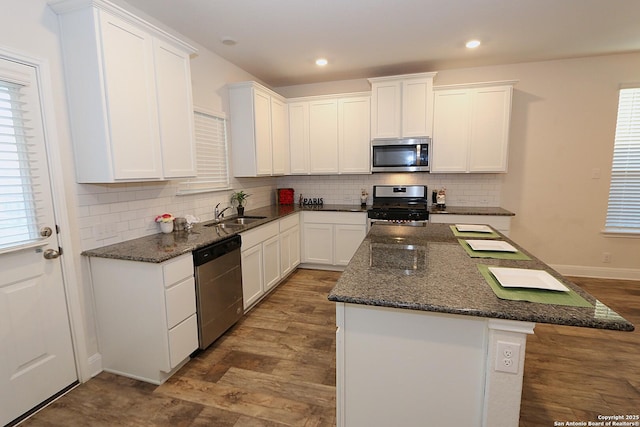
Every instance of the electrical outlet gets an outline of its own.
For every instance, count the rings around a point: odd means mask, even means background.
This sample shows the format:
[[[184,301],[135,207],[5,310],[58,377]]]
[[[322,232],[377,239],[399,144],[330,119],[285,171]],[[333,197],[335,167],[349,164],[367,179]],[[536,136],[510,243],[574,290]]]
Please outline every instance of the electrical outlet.
[[[603,252],[603,257],[602,259],[603,263],[610,263],[611,261],[611,253],[607,252]]]
[[[496,350],[495,371],[504,372],[517,374],[519,370],[520,351],[521,347],[520,343],[515,343],[502,341],[498,341]]]

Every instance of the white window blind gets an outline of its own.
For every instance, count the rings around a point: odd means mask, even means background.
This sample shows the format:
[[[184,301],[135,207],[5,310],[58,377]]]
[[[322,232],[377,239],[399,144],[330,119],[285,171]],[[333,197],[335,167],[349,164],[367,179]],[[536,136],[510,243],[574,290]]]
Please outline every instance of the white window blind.
[[[178,188],[178,194],[184,194],[229,189],[228,154],[226,124],[227,120],[223,115],[198,109],[194,113],[196,148],[196,162],[197,176],[181,182]]]
[[[31,114],[27,100],[29,87],[27,85],[4,80],[0,71],[0,251],[28,244],[41,239],[38,232],[42,217],[42,194],[39,183],[39,171],[35,149],[33,129],[29,126]]]
[[[640,233],[640,87],[620,89],[618,112],[613,155],[611,183],[610,188],[605,232]]]

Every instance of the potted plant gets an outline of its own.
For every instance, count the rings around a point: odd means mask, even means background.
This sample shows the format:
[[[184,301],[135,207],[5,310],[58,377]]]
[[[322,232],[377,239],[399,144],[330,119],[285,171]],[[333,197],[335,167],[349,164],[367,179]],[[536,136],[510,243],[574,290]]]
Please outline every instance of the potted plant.
[[[244,205],[246,198],[250,196],[251,195],[246,193],[242,190],[232,193],[231,198],[231,203],[233,204],[237,204],[237,211],[239,217],[244,216]]]

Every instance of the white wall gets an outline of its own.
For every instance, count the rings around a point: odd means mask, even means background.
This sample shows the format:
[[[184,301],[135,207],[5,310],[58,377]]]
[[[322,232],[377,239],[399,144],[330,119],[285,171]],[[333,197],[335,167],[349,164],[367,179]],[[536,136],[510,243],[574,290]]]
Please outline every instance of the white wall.
[[[509,172],[499,177],[501,192],[499,198],[501,206],[516,213],[512,223],[511,236],[543,260],[567,274],[640,279],[640,239],[606,237],[602,234],[606,213],[617,106],[617,92],[620,84],[639,81],[640,53],[565,60],[438,71],[434,85],[506,80],[519,80],[514,89],[510,139]],[[362,90],[366,80],[339,81],[336,87],[331,83],[275,88],[290,97],[327,94]],[[459,180],[465,181],[471,178],[452,174],[443,178],[443,185],[450,187]],[[611,263],[603,263],[603,252],[611,253]],[[456,203],[470,204],[456,196]],[[592,178],[594,170],[599,172],[599,179]],[[338,187],[350,181],[337,181]],[[454,204],[452,197],[447,204]]]

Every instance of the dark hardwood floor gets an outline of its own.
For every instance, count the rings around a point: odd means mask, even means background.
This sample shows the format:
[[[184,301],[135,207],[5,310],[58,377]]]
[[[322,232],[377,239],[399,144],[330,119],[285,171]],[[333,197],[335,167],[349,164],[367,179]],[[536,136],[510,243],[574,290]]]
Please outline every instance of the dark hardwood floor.
[[[571,278],[574,282],[635,325],[636,331],[624,332],[539,324],[535,327],[535,334],[527,339],[527,344],[520,421],[520,427],[554,426],[554,422],[599,422],[598,415],[640,415],[640,282],[583,278]]]
[[[24,426],[256,426],[335,426],[335,306],[325,298],[340,274],[326,271],[298,270],[211,347],[200,353],[166,383],[159,387],[104,372],[75,389],[26,421]],[[554,426],[554,421],[597,421],[597,415],[634,414],[640,413],[640,332],[616,332],[538,324],[527,345],[520,427]],[[580,285],[636,325],[640,325],[640,282],[575,279]]]

